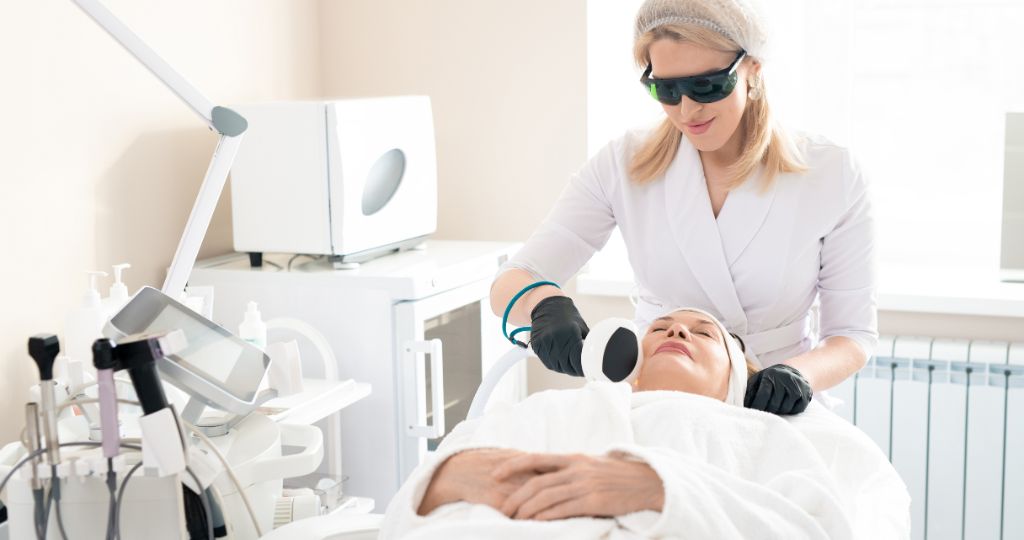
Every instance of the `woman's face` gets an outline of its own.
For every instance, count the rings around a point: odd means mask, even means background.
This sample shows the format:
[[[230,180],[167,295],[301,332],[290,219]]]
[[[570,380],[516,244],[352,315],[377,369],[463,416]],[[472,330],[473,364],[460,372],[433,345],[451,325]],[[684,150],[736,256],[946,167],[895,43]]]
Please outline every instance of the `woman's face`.
[[[684,96],[678,105],[661,105],[670,120],[699,151],[713,152],[722,148],[736,133],[746,105],[748,87],[747,78],[752,68],[745,59],[738,68],[738,81],[732,93],[720,101],[705,104],[696,102]],[[703,75],[726,69],[735,59],[737,53],[717,51],[687,42],[681,42],[670,39],[660,39],[651,44],[649,52],[653,78],[672,78]]]
[[[635,384],[636,390],[674,390],[703,395],[724,401],[727,396],[731,367],[723,336],[717,325],[703,314],[685,311],[678,311],[656,320],[650,326],[642,341],[644,361]]]

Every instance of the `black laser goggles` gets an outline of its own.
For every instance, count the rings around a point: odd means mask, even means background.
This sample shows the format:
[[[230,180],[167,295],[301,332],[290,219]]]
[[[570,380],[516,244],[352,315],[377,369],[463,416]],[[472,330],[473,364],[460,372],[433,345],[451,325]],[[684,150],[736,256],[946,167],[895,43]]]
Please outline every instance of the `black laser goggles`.
[[[678,105],[684,95],[699,103],[711,103],[719,101],[729,96],[735,88],[738,78],[737,69],[741,61],[746,56],[746,52],[741,50],[731,64],[726,68],[720,71],[705,75],[660,79],[650,79],[652,68],[650,62],[640,79],[641,83],[653,98],[666,105]]]

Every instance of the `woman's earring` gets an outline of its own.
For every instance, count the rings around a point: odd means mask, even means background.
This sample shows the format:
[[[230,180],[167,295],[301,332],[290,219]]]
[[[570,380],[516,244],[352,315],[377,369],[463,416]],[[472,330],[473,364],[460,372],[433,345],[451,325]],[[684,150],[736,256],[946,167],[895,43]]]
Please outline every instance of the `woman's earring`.
[[[754,78],[748,79],[748,98],[754,101],[759,100],[763,95],[762,89],[759,85],[759,81]]]

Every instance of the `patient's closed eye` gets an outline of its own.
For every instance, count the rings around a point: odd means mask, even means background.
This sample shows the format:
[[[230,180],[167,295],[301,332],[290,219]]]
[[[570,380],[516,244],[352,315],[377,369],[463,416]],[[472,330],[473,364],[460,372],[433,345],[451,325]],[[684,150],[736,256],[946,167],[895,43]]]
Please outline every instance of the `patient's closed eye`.
[[[698,324],[698,328],[703,328],[698,333],[713,339],[717,339],[718,334],[716,330],[713,330],[711,323],[705,322]]]

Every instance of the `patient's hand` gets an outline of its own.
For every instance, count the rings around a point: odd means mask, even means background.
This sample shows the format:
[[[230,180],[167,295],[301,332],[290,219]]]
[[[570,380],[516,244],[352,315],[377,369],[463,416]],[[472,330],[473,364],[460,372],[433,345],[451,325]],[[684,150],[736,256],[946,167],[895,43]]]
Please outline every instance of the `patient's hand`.
[[[648,464],[620,456],[559,455],[554,454],[525,454],[507,461],[496,469],[493,476],[497,482],[532,474],[536,475],[507,497],[500,509],[506,515],[515,519],[551,520],[585,516],[596,517],[613,517],[644,510],[661,511],[664,503],[664,489],[661,479]]]
[[[507,496],[515,491],[534,475],[533,473],[510,474],[507,478],[500,480],[493,478],[492,472],[507,460],[524,454],[520,451],[501,449],[480,449],[462,452],[449,457],[435,472],[421,502],[418,515],[427,515],[441,505],[461,501],[478,504],[485,504],[500,510]]]

